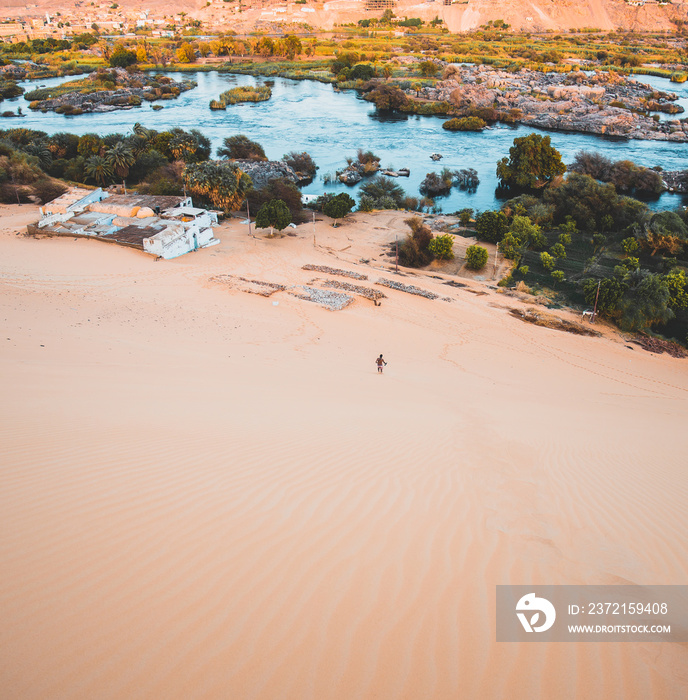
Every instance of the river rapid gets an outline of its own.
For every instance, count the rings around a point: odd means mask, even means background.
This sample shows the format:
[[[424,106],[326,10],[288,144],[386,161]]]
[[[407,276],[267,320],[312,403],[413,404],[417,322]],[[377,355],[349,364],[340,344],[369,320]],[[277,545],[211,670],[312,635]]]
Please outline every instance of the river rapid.
[[[22,107],[25,118],[0,120],[0,128],[25,127],[52,133],[64,131],[80,135],[91,132],[101,134],[129,132],[136,122],[157,130],[173,128],[198,129],[210,138],[214,149],[221,145],[223,138],[240,133],[260,143],[270,159],[280,159],[289,151],[307,151],[319,167],[317,178],[302,190],[307,193],[347,191],[355,197],[359,186],[349,187],[338,183],[324,184],[323,176],[345,166],[347,157],[355,157],[358,148],[372,151],[381,158],[381,167],[391,169],[410,168],[410,177],[396,180],[410,196],[419,196],[419,185],[427,173],[447,167],[451,169],[474,168],[479,173],[480,185],[475,192],[469,193],[455,188],[450,195],[436,200],[444,212],[453,212],[467,206],[480,211],[500,206],[495,170],[498,160],[507,155],[514,139],[539,130],[523,126],[496,125],[479,133],[449,132],[441,128],[445,118],[399,114],[384,117],[353,91],[336,91],[331,85],[310,81],[271,79],[273,97],[267,102],[230,105],[225,112],[209,110],[209,101],[231,87],[266,83],[266,78],[215,72],[165,72],[173,80],[191,79],[198,83],[197,88],[181,94],[178,99],[156,103],[165,107],[155,112],[149,102],[132,109],[73,116],[30,111],[24,97],[5,101],[2,107]],[[587,134],[550,132],[552,143],[561,153],[566,164],[581,150],[597,151],[613,160],[627,159],[648,167],[659,165],[666,170],[688,169],[688,143],[611,139]],[[639,75],[638,80],[680,95],[680,104],[688,106],[688,83],[676,84],[660,78]],[[682,196],[666,193],[647,204],[653,208],[672,209],[684,203]],[[41,86],[54,86],[72,78],[62,78],[19,83],[28,90]],[[442,160],[434,163],[429,156],[434,153],[443,154]]]

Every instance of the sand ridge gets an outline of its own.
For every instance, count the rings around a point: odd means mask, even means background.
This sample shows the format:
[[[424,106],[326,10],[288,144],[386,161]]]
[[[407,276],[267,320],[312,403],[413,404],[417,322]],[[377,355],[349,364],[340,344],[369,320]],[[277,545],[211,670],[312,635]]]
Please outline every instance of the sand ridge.
[[[298,227],[295,236],[251,239],[236,221],[219,228],[220,246],[166,262],[129,249],[72,239],[33,239],[14,235],[33,213],[25,205],[0,211],[1,361],[4,400],[1,405],[0,578],[0,679],[7,698],[385,698],[683,698],[688,684],[688,656],[683,646],[655,644],[501,645],[494,642],[494,586],[503,583],[685,583],[688,574],[687,479],[683,454],[688,384],[685,361],[627,348],[616,332],[601,325],[602,338],[582,337],[525,324],[507,313],[519,301],[494,292],[481,297],[424,274],[409,273],[397,279],[448,298],[431,300],[390,289],[379,307],[360,297],[342,311],[331,311],[281,292],[266,298],[211,281],[224,273],[289,286],[311,281],[310,263],[396,280],[381,247],[403,229],[403,215],[361,215],[337,230],[322,222]],[[374,358],[382,351],[389,363],[382,377],[375,372]],[[469,288],[486,289],[479,281],[461,279]]]

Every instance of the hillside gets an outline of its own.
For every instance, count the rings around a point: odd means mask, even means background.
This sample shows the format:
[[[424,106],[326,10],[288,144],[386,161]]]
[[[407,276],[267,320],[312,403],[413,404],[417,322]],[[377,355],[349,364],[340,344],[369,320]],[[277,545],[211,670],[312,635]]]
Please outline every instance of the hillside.
[[[393,5],[396,16],[419,17],[427,21],[439,16],[451,32],[470,31],[492,20],[503,19],[516,30],[530,31],[556,31],[587,28],[656,31],[676,29],[675,20],[685,20],[688,14],[687,2],[661,4],[639,0],[585,0],[581,2],[574,0],[505,0],[499,3],[486,0],[467,0],[449,5],[438,2],[417,3],[412,0],[401,0]],[[237,2],[221,0],[179,0],[173,7],[177,13],[185,12],[187,17],[200,20],[205,28],[242,32],[294,23],[330,30],[337,25],[381,15],[382,11],[369,11],[364,0],[332,0],[328,2],[314,2],[310,0],[303,4],[270,0],[240,6]],[[118,3],[91,4],[76,1],[40,0],[29,6],[19,0],[4,0],[5,17],[38,17],[48,13],[52,14],[93,16],[100,20],[132,19],[132,13],[147,11],[149,19],[173,18],[169,3],[159,0],[122,0]]]

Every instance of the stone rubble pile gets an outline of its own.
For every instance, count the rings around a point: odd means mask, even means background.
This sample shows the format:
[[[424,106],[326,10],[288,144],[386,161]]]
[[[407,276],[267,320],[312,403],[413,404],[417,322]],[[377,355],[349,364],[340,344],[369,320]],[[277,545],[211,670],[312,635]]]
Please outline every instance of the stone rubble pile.
[[[326,280],[324,283],[325,286],[333,288],[340,289],[351,292],[371,300],[377,305],[379,300],[387,297],[383,292],[366,287],[343,282]]]
[[[368,279],[367,275],[362,274],[341,269],[333,268],[325,266],[307,264],[302,266],[302,270],[323,272],[329,274],[347,277],[359,280],[366,280]]]
[[[300,299],[317,303],[331,310],[340,310],[351,304],[354,300],[352,296],[330,291],[307,286],[300,287],[304,290],[304,294],[300,294],[296,292],[289,292],[294,296]]]
[[[276,292],[284,291],[288,288],[284,285],[257,280],[247,279],[239,276],[227,275],[219,275],[211,278],[211,281],[227,284],[232,287],[247,293],[257,294],[265,297],[269,297]]]
[[[439,295],[419,288],[412,285],[406,285],[399,282],[389,280],[381,278],[376,281],[376,283],[386,287],[411,294],[417,295],[431,300],[439,298]]]

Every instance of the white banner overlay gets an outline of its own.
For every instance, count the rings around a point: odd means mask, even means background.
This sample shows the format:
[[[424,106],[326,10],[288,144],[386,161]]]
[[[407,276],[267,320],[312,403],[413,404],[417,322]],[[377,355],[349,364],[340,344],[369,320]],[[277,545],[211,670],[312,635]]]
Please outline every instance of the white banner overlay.
[[[532,586],[522,585],[498,585],[496,589],[496,642],[675,642],[688,643],[688,586],[644,586],[622,585],[605,586],[549,585]]]

